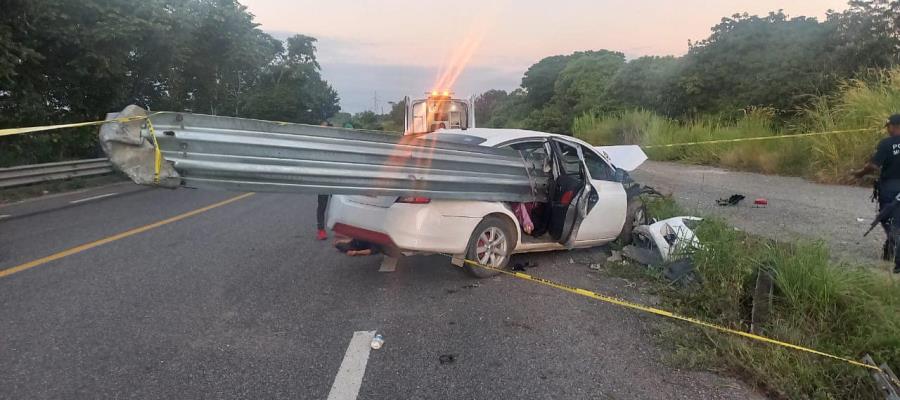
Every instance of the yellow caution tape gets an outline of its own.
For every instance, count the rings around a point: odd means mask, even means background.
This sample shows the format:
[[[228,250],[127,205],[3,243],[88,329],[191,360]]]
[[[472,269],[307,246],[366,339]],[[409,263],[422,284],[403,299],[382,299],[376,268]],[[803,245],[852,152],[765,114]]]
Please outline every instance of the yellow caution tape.
[[[831,354],[805,347],[750,333],[729,328],[693,318],[680,315],[673,312],[631,302],[584,289],[574,287],[520,272],[513,272],[484,265],[477,262],[465,259],[465,263],[481,268],[498,272],[521,279],[533,282],[608,303],[657,315],[675,319],[723,332],[740,336],[754,340],[776,345],[837,360],[859,367],[871,370],[882,371],[879,367],[871,365],[851,359]],[[900,386],[900,382],[894,383]]]
[[[840,130],[821,132],[817,132],[794,134],[768,136],[744,138],[701,141],[667,144],[640,146],[645,149],[666,148],[697,145],[716,144],[741,142],[754,141],[758,141],[804,137],[842,133],[872,131],[870,128],[863,128],[862,129]]]
[[[101,125],[106,123],[115,122],[123,123],[128,122],[147,119],[149,121],[150,114],[146,116],[137,116],[117,118],[108,120],[83,122],[66,124],[40,126],[17,128],[0,129],[0,137],[4,136],[8,136],[45,131],[69,128]],[[154,115],[159,113],[154,113]]]
[[[160,176],[161,163],[162,157],[160,148],[158,144],[157,138],[155,134],[155,130],[151,121],[148,117],[146,121],[148,128],[149,132],[151,136],[154,147],[155,156],[154,173],[154,184],[159,184]]]

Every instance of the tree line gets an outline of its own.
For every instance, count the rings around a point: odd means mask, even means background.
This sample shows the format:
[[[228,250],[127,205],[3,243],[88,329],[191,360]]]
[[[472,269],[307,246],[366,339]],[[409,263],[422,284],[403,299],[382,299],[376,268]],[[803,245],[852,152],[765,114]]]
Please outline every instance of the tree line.
[[[523,128],[570,134],[574,118],[583,115],[611,115],[634,109],[648,110],[667,117],[685,121],[704,116],[736,117],[752,107],[773,108],[781,121],[787,121],[812,100],[834,92],[849,79],[864,77],[870,70],[888,68],[900,63],[900,0],[852,0],[847,10],[840,12],[829,11],[824,21],[808,17],[790,17],[780,10],[764,16],[737,14],[723,19],[713,27],[709,38],[689,43],[689,51],[682,57],[648,56],[627,60],[623,53],[609,50],[585,51],[547,57],[534,64],[525,72],[519,88],[513,91],[489,90],[476,98],[476,116],[485,126]]]
[[[316,56],[316,38],[297,34],[282,42],[261,30],[245,6],[233,0],[0,0],[0,127],[26,126],[99,119],[132,103],[153,110],[171,110],[317,124],[335,115],[340,110],[338,94],[321,76]],[[89,156],[96,153],[95,128],[78,131],[11,137],[0,140],[0,165],[42,162]]]

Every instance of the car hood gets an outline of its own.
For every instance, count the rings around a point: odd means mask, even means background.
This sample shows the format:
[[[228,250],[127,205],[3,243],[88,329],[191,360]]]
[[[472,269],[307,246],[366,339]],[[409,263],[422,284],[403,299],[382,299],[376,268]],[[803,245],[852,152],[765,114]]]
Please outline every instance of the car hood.
[[[611,163],[616,167],[630,172],[636,169],[648,159],[647,155],[644,152],[638,145],[616,145],[612,146],[595,146],[596,149],[606,155]]]

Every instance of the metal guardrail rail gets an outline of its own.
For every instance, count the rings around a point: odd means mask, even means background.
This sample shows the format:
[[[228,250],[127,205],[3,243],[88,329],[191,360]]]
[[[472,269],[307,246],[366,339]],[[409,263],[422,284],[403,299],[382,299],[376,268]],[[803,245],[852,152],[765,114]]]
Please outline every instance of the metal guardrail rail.
[[[543,171],[544,160],[530,159],[513,149],[502,149],[408,136],[398,136],[375,132],[186,113],[163,112],[149,115],[155,132],[154,139],[144,121],[106,123],[100,130],[101,143],[113,163],[136,183],[164,187],[214,188],[241,191],[280,192],[382,196],[419,196],[442,199],[497,201],[535,201],[546,197],[547,173]],[[148,114],[137,106],[129,106],[123,112],[109,117],[129,117]],[[161,152],[160,171],[154,171],[156,141]]]
[[[0,168],[0,188],[7,188],[36,183],[68,179],[78,177],[101,175],[113,172],[113,166],[107,158],[91,159],[49,163],[20,166],[5,168]]]

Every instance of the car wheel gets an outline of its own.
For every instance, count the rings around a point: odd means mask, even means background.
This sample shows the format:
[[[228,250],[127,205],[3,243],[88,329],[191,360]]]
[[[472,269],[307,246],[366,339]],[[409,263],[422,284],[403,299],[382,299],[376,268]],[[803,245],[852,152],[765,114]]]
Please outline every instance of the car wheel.
[[[475,229],[469,241],[466,258],[477,263],[495,268],[502,269],[506,267],[508,263],[515,244],[515,237],[509,223],[497,216],[489,216],[484,218]],[[467,262],[463,266],[468,273],[478,278],[485,278],[495,276],[500,272],[472,265]]]
[[[636,198],[628,202],[625,222],[621,231],[616,241],[617,244],[624,247],[632,243],[633,239],[633,231],[635,226],[646,224],[647,222],[646,208],[640,199]]]

